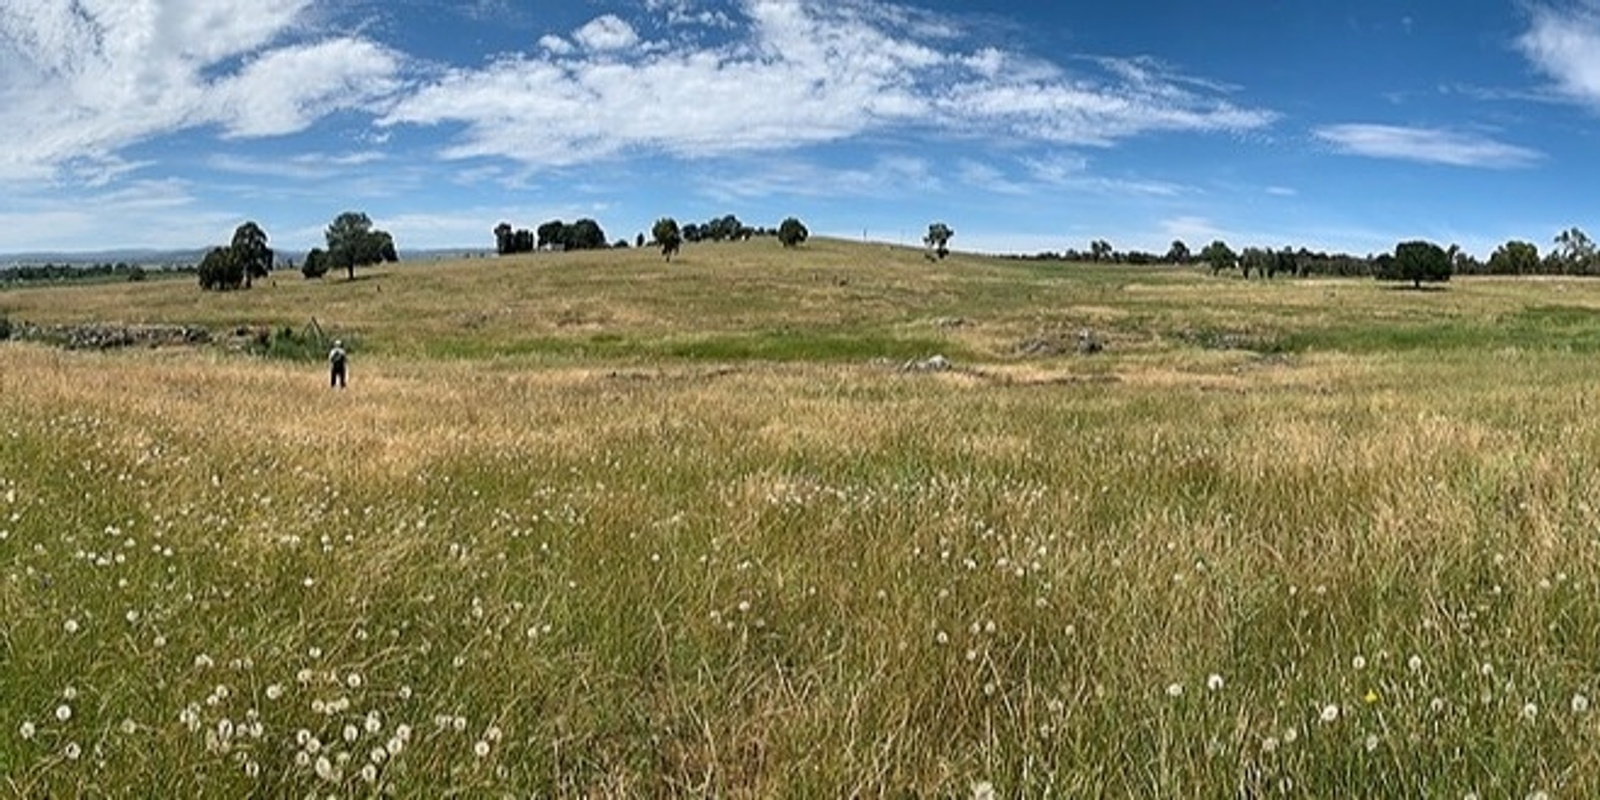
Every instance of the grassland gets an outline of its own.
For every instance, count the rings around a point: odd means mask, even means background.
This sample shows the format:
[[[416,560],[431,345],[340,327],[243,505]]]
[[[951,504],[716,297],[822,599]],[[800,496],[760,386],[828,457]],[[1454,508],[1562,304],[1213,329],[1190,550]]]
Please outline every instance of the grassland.
[[[958,255],[933,265],[912,251],[823,240],[791,253],[769,242],[692,247],[670,266],[644,251],[397,266],[327,283],[280,277],[248,293],[210,294],[169,282],[0,291],[0,312],[16,323],[165,323],[325,330],[354,344],[350,389],[329,391],[321,363],[259,358],[218,346],[89,352],[0,343],[0,786],[17,796],[696,796],[1585,797],[1600,794],[1600,426],[1592,361],[1600,341],[1600,283],[1460,279],[1444,291],[1411,292],[1350,280],[1247,282],[1193,272],[996,261]],[[940,352],[958,366],[945,374],[903,373],[899,364]],[[1107,341],[1105,353],[1079,355],[1071,345],[1085,327]]]

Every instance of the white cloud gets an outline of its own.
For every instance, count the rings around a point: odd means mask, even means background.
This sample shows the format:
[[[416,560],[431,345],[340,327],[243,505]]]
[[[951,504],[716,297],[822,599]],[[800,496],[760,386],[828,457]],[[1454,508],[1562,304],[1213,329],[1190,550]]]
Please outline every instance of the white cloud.
[[[557,56],[568,55],[575,52],[575,47],[568,41],[558,36],[552,35],[547,35],[540,38],[538,43],[539,47],[547,52]]]
[[[242,219],[228,210],[201,205],[185,182],[170,179],[157,181],[132,181],[114,190],[79,193],[52,192],[47,195],[23,195],[10,198],[11,210],[0,207],[0,229],[7,232],[6,247],[7,251],[80,251],[111,247],[191,247],[197,243],[223,240]]]
[[[1440,129],[1368,124],[1342,124],[1315,129],[1314,135],[1345,154],[1458,166],[1504,169],[1528,166],[1544,158],[1538,151],[1502,142],[1476,134]]]
[[[1218,87],[1179,76],[1146,59],[1086,63],[1086,73],[1069,75],[1061,68],[994,48],[960,50],[950,30],[924,13],[870,0],[745,0],[733,40],[706,46],[691,31],[676,39],[644,41],[633,26],[607,14],[573,34],[588,50],[570,54],[545,42],[540,52],[505,57],[485,67],[452,70],[397,104],[379,123],[386,126],[463,124],[466,130],[443,152],[448,158],[503,157],[537,167],[554,167],[656,151],[688,157],[782,150],[913,128],[958,138],[979,137],[1080,145],[1108,145],[1125,138],[1161,131],[1238,132],[1270,125],[1273,113],[1234,105]],[[649,0],[646,7],[680,25],[697,10],[687,2]]]
[[[1162,220],[1160,226],[1164,235],[1179,240],[1183,240],[1190,245],[1193,250],[1198,251],[1205,244],[1224,236],[1226,232],[1214,222],[1208,218],[1196,216],[1181,216]]]
[[[316,119],[336,110],[364,107],[393,90],[400,61],[396,55],[372,43],[353,39],[339,39],[320,43],[276,49],[245,65],[234,77],[216,83],[209,94],[210,116],[225,125],[232,136],[273,136],[303,130]]]
[[[702,193],[720,201],[730,201],[771,196],[826,198],[850,197],[883,199],[902,195],[909,191],[924,195],[940,193],[944,187],[932,164],[921,158],[887,155],[865,168],[829,168],[801,161],[756,162],[742,159],[733,165],[717,161],[719,168],[693,176]]]
[[[638,43],[639,37],[631,25],[616,16],[608,14],[594,19],[573,33],[573,38],[590,51],[608,51],[625,50],[632,47]]]
[[[1536,68],[1553,79],[1562,94],[1600,109],[1600,22],[1600,5],[1591,1],[1561,8],[1537,7],[1533,10],[1530,28],[1516,42],[1517,46]]]
[[[312,0],[283,0],[264,4],[251,0],[81,0],[75,3],[33,2],[0,4],[0,64],[8,78],[0,92],[0,130],[7,131],[8,144],[0,153],[0,179],[48,179],[96,165],[118,165],[122,148],[170,132],[214,124],[238,136],[276,135],[301,130],[329,111],[362,106],[392,87],[400,56],[354,36],[293,43]]]

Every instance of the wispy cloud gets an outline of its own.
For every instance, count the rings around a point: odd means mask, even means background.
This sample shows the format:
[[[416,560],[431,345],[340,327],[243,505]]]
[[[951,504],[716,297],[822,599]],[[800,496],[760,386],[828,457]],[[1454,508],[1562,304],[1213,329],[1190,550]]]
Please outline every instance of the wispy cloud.
[[[557,167],[653,152],[689,157],[777,151],[909,129],[951,137],[1000,137],[1035,143],[1104,145],[1155,132],[1237,132],[1263,128],[1276,119],[1270,111],[1235,105],[1224,88],[1182,76],[1149,59],[1105,59],[1084,62],[1076,73],[998,48],[962,49],[954,29],[926,13],[872,0],[745,0],[734,15],[703,18],[688,3],[653,0],[646,7],[663,16],[669,39],[645,40],[636,26],[610,15],[597,18],[565,37],[547,37],[536,52],[508,55],[485,67],[452,69],[396,104],[380,125],[465,125],[465,131],[442,151],[447,158],[500,157],[539,167]],[[721,37],[699,37],[685,26],[721,27],[725,19],[734,23]]]
[[[1314,135],[1340,152],[1351,155],[1467,167],[1506,169],[1530,166],[1544,158],[1539,151],[1498,141],[1478,134],[1435,128],[1408,127],[1374,124],[1340,124],[1315,129]]]
[[[929,162],[920,158],[900,156],[884,156],[865,168],[831,168],[797,159],[761,164],[739,161],[748,168],[729,168],[720,162],[718,169],[692,174],[691,179],[703,194],[720,202],[773,196],[887,198],[901,195],[907,191],[930,194],[944,191],[944,182]]]
[[[226,209],[215,208],[197,201],[191,186],[182,180],[132,180],[117,188],[67,196],[55,193],[15,196],[0,204],[0,228],[9,232],[8,249],[39,251],[75,251],[100,246],[163,248],[224,239],[242,219]]]
[[[1541,5],[1533,8],[1530,27],[1516,42],[1518,48],[1534,67],[1555,81],[1556,89],[1566,96],[1600,110],[1600,22],[1600,4],[1592,0],[1581,0],[1558,7]]]
[[[123,163],[120,152],[128,146],[176,131],[216,125],[231,136],[256,137],[297,132],[333,111],[365,107],[391,89],[403,57],[371,41],[346,35],[305,41],[298,22],[308,13],[313,0],[284,0],[263,5],[253,0],[167,0],[135,3],[6,3],[0,6],[0,69],[7,77],[0,89],[0,129],[7,132],[7,146],[0,149],[0,179],[51,179],[71,169]]]

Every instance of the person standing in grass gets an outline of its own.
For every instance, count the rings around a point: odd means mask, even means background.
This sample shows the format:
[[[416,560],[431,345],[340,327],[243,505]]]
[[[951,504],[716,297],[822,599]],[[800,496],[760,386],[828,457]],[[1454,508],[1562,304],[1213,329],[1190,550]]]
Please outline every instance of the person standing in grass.
[[[345,388],[347,371],[347,354],[340,340],[335,340],[329,354],[330,371],[330,387]]]

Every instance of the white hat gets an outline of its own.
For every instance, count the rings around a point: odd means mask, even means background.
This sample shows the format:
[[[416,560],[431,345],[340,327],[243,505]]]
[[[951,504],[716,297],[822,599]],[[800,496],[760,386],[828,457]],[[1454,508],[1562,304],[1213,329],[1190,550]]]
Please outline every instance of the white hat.
[[[339,348],[337,347],[342,347],[342,340],[335,340],[333,344],[334,347]]]

